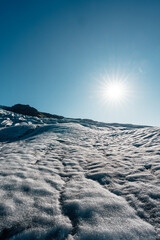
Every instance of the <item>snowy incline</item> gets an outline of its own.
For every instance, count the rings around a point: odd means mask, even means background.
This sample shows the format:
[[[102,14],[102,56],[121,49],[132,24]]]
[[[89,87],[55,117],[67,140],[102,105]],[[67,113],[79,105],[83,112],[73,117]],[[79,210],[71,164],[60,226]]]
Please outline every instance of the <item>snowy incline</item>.
[[[16,114],[0,109],[0,239],[21,240],[39,239],[94,240],[160,240],[160,129],[155,127],[147,127],[127,125],[98,123],[90,120],[72,119],[42,119]]]

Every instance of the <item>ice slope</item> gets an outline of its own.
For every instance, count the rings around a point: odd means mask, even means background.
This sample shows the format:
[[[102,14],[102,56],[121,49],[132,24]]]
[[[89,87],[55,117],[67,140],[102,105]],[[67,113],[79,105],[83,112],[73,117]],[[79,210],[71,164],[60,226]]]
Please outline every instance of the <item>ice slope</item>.
[[[29,117],[5,111],[0,109],[0,239],[21,240],[39,239],[94,240],[160,240],[160,128],[135,126],[131,125],[108,124],[78,119],[39,119],[35,117]]]

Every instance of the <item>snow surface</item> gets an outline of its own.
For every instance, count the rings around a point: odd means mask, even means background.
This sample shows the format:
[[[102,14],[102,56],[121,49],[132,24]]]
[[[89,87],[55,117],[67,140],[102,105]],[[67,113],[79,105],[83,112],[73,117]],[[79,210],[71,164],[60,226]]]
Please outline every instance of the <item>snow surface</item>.
[[[65,118],[61,120],[31,117],[16,114],[0,109],[0,239],[21,240],[37,239],[96,240],[160,240],[160,128],[154,127],[99,123],[90,120],[72,119]]]

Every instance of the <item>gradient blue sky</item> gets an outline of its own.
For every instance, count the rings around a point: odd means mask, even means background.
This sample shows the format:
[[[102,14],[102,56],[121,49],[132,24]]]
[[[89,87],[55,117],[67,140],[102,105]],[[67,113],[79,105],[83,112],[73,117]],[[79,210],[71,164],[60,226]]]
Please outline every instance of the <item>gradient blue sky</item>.
[[[68,117],[87,118],[107,122],[112,122],[155,125],[160,126],[160,10],[160,0],[111,0],[50,0],[13,0],[0,0],[0,104],[10,106],[18,103],[29,104],[40,110],[61,115]],[[107,75],[120,78],[125,78],[130,90],[127,101],[122,103],[117,106],[113,106],[103,101],[101,94],[100,87]]]

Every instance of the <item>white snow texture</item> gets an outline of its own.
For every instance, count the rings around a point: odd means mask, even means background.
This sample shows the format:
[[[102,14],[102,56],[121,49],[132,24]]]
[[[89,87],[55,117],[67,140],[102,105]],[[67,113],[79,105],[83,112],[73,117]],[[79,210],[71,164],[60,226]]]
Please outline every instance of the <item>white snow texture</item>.
[[[101,123],[90,120],[74,119],[65,118],[60,120],[25,116],[0,109],[0,239],[19,240],[42,239],[77,240],[160,240],[160,128],[154,127]]]

